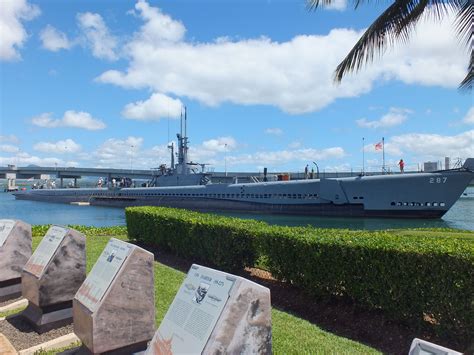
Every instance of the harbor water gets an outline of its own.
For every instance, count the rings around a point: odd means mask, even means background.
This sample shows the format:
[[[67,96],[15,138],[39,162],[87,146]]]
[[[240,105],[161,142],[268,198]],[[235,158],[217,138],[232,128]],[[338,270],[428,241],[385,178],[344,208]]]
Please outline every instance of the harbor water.
[[[226,213],[225,215],[246,218],[258,219],[273,224],[293,226],[303,226],[310,225],[322,228],[341,228],[375,230],[406,228],[451,228],[467,230],[474,230],[474,186],[469,186],[457,202],[446,214],[442,219],[429,220],[421,219],[396,219],[362,218],[307,217],[291,216]],[[71,224],[93,226],[108,226],[125,225],[125,215],[123,209],[117,208],[72,205],[22,200],[15,200],[14,196],[9,193],[0,193],[0,219],[20,219],[31,224],[51,224],[66,225]]]

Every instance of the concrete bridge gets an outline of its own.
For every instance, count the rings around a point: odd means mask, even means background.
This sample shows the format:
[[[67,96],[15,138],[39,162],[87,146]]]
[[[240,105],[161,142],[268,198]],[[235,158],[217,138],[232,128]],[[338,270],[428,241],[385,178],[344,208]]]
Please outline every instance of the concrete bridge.
[[[48,179],[55,178],[60,179],[60,187],[63,187],[63,179],[74,179],[74,186],[77,187],[77,180],[85,176],[106,177],[110,180],[117,177],[123,178],[140,179],[151,179],[154,174],[156,174],[156,170],[122,169],[98,168],[86,168],[64,167],[18,167],[11,165],[4,167],[0,167],[0,179],[8,179],[8,189],[11,190],[15,189],[15,179]]]

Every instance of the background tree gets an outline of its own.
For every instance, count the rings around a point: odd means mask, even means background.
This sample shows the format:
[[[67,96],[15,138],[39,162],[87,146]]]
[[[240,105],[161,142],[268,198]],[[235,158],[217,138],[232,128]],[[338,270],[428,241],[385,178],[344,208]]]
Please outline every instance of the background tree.
[[[453,10],[456,14],[455,29],[460,39],[470,50],[470,60],[467,75],[460,84],[460,88],[471,91],[473,83],[474,71],[473,35],[474,31],[474,0],[395,0],[371,25],[336,69],[334,76],[336,81],[340,82],[345,74],[349,72],[358,71],[364,64],[373,60],[375,54],[379,54],[386,48],[387,44],[393,45],[396,41],[408,41],[417,23],[424,14],[432,15],[439,20],[448,15]],[[321,6],[329,5],[335,0],[307,0],[310,9],[316,9]],[[362,4],[364,0],[354,0],[354,5],[356,9]]]

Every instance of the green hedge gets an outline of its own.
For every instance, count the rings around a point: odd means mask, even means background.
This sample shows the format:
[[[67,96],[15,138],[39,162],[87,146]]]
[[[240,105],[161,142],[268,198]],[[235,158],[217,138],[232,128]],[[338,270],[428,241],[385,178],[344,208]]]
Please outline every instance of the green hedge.
[[[355,302],[373,309],[382,309],[386,313],[397,319],[409,321],[413,325],[428,326],[433,329],[440,335],[449,337],[466,344],[473,339],[474,323],[474,249],[472,243],[461,240],[435,237],[410,238],[397,236],[387,232],[360,232],[333,230],[320,230],[312,228],[292,228],[275,226],[259,231],[261,248],[265,255],[268,268],[276,278],[290,282],[305,289],[310,294],[323,297],[334,296],[349,298]]]
[[[396,319],[409,321],[411,325],[429,326],[439,334],[466,344],[473,338],[474,322],[474,245],[468,241],[453,238],[398,236],[393,233],[377,232],[270,226],[262,222],[224,217],[176,209],[147,207],[126,208],[127,226],[130,238],[159,247],[185,257],[210,263],[224,270],[237,270],[254,264],[259,256],[274,277],[291,283],[318,297],[343,297],[373,309],[380,309]]]
[[[252,230],[265,223],[254,221],[247,221],[235,218],[221,217],[184,210],[158,207],[134,207],[126,209],[126,219],[129,238],[148,245],[157,247],[183,257],[192,259],[197,262],[203,262],[227,271],[236,271],[255,264],[257,254],[255,248],[255,238]]]

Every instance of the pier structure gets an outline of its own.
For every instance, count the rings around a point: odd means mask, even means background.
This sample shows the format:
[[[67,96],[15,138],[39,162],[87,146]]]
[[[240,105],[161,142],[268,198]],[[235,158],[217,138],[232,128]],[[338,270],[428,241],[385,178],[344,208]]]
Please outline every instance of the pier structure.
[[[8,179],[8,188],[10,189],[15,186],[15,180],[20,179],[38,179],[42,180],[55,178],[60,179],[60,183],[59,187],[64,187],[64,179],[72,179],[74,182],[73,186],[78,187],[77,180],[85,176],[102,177],[106,177],[109,182],[118,177],[122,178],[141,179],[151,179],[154,174],[156,174],[156,170],[150,169],[149,170],[127,169],[95,168],[58,167],[18,167],[10,165],[7,167],[0,167],[0,179]]]

